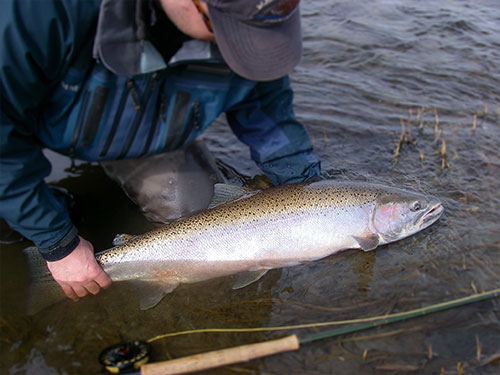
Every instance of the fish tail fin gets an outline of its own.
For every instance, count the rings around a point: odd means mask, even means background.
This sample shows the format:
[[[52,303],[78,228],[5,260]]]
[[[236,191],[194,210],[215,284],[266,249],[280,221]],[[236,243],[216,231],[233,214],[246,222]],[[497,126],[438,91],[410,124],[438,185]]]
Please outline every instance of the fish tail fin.
[[[64,294],[61,288],[53,279],[46,265],[45,261],[40,255],[36,247],[29,247],[24,250],[27,260],[31,281],[28,292],[25,308],[26,314],[33,315],[47,307],[58,302],[64,298]]]

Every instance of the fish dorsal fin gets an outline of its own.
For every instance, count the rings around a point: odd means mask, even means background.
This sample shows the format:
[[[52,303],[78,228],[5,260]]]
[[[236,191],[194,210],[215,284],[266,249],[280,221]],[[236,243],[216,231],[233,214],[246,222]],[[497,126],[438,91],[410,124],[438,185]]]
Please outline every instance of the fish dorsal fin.
[[[239,186],[220,183],[214,184],[214,193],[211,201],[208,207],[209,209],[215,207],[228,201],[232,199],[236,198],[253,191],[253,190],[245,187]]]
[[[245,287],[254,282],[258,280],[262,277],[267,273],[268,269],[260,269],[262,270],[254,271],[248,271],[242,272],[236,275],[235,276],[235,281],[233,285],[232,289],[239,289]]]
[[[136,290],[139,298],[140,308],[142,310],[146,310],[154,307],[162,300],[164,296],[172,292],[179,284],[177,281],[163,282],[155,280],[151,281],[141,280],[133,280],[132,284]]]
[[[357,242],[360,247],[363,251],[369,251],[373,250],[378,246],[380,242],[379,238],[376,234],[370,233],[366,233],[368,234],[364,234],[360,237],[354,236],[353,237]]]
[[[124,244],[136,236],[128,234],[117,234],[114,238],[112,242],[113,246],[119,246]]]

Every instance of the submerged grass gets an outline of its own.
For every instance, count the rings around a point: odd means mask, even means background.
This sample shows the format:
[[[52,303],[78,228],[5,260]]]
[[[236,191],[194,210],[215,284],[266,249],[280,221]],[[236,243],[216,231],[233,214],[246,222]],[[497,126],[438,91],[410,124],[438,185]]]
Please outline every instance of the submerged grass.
[[[298,324],[294,325],[267,327],[239,328],[213,328],[197,329],[161,334],[147,340],[149,342],[153,342],[164,338],[203,333],[239,333],[256,332],[285,331],[342,325],[348,325],[362,323],[358,326],[353,326],[339,329],[335,331],[320,333],[301,340],[301,342],[309,342],[332,336],[359,331],[365,329],[412,318],[465,305],[467,304],[497,297],[500,295],[500,288],[471,295],[461,298],[432,305],[408,311],[376,316],[346,320]]]
[[[417,138],[412,136],[413,109],[409,107],[407,120],[400,118],[401,131],[398,140],[396,141],[393,153],[393,165],[397,164],[403,148],[407,146],[416,146],[417,142]],[[434,119],[432,126],[434,135],[434,141],[438,147],[437,155],[438,155],[440,162],[440,171],[442,172],[446,169],[450,169],[451,167],[446,149],[446,141],[443,136],[443,132],[440,128],[440,120],[438,112],[436,108],[433,109]],[[418,132],[421,136],[424,132],[425,124],[424,119],[425,107],[418,108],[415,120],[418,125]],[[425,161],[425,151],[421,147],[418,151],[418,158],[421,164]]]

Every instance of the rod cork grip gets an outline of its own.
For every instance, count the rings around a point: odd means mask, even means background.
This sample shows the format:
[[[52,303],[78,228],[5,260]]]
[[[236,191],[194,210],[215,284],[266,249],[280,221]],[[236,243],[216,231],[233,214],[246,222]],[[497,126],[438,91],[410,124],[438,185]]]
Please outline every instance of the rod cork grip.
[[[185,374],[209,369],[246,361],[288,351],[297,350],[299,347],[299,342],[296,335],[291,335],[286,337],[254,344],[244,345],[180,358],[172,360],[155,363],[147,364],[141,366],[141,375],[168,375]]]

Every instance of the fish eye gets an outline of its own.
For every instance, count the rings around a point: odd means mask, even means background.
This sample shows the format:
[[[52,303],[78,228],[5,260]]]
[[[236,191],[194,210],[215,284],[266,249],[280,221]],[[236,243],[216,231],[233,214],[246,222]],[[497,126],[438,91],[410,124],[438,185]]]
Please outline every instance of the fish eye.
[[[416,211],[420,210],[422,207],[422,205],[420,201],[414,201],[411,205],[410,209],[415,212]]]

